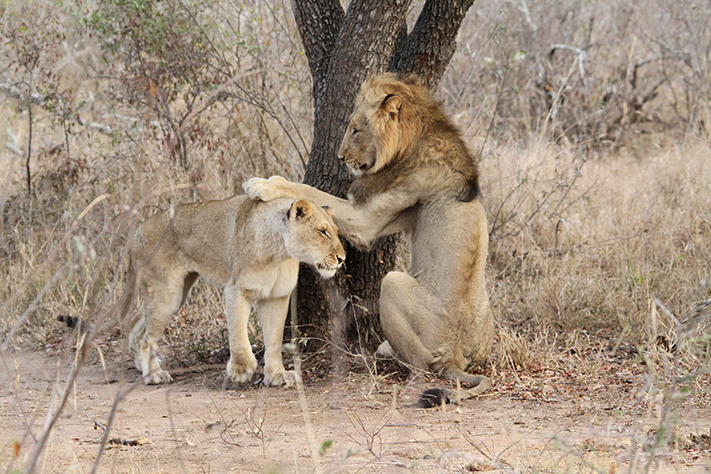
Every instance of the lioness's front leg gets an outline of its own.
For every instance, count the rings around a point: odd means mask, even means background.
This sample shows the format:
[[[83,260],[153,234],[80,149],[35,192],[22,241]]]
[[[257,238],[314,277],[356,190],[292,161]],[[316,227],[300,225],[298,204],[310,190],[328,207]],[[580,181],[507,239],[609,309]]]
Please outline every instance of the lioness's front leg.
[[[230,359],[227,365],[227,372],[230,378],[236,383],[243,383],[249,381],[257,367],[257,360],[252,352],[248,334],[248,321],[251,307],[251,303],[235,285],[228,285],[224,290],[226,319],[228,323],[230,354]]]
[[[265,352],[264,361],[265,359],[264,376],[263,384],[277,386],[286,383],[287,386],[291,386],[296,380],[296,376],[295,372],[285,370],[282,359],[282,351],[284,328],[289,302],[289,296],[281,298],[264,300],[258,301],[256,305],[264,340]]]

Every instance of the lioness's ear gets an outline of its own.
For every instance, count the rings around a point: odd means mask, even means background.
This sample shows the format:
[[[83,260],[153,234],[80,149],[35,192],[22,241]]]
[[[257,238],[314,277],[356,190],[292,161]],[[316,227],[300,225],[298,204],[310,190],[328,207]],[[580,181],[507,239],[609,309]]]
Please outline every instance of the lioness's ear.
[[[294,215],[296,220],[306,218],[312,215],[313,211],[310,204],[307,200],[302,199],[293,203],[289,212],[289,215]]]
[[[321,207],[326,211],[326,213],[330,216],[332,216],[333,212],[333,210],[330,206],[326,205]]]
[[[392,118],[396,118],[399,113],[402,103],[401,99],[397,96],[393,94],[388,94],[383,101],[380,108],[382,112],[389,114]]]

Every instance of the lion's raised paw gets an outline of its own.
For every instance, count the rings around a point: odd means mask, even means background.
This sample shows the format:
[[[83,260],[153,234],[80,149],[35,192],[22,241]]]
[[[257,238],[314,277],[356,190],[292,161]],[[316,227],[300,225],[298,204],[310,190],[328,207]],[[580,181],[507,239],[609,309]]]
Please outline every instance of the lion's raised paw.
[[[270,201],[282,197],[287,197],[288,193],[283,188],[281,184],[289,181],[280,176],[273,176],[268,179],[260,178],[252,178],[242,184],[243,189],[250,199],[255,200]]]

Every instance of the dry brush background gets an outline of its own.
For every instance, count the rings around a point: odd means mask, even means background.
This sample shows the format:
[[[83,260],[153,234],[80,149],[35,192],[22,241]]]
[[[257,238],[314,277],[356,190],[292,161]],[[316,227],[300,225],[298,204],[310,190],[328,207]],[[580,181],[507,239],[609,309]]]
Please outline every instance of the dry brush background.
[[[482,186],[491,235],[488,284],[499,332],[489,371],[506,391],[538,396],[549,371],[565,371],[583,380],[599,377],[600,354],[625,353],[629,364],[641,364],[650,404],[659,403],[660,453],[673,446],[673,418],[663,414],[689,404],[708,408],[708,333],[699,330],[679,341],[679,320],[696,302],[711,299],[711,28],[711,6],[706,2],[655,0],[646,2],[549,0],[542,2],[479,0],[471,9],[459,35],[458,49],[436,93],[481,159]],[[37,350],[59,355],[72,346],[56,317],[65,313],[99,321],[110,317],[121,291],[126,238],[143,217],[178,202],[223,198],[240,191],[240,184],[249,177],[279,174],[300,181],[308,154],[312,125],[311,82],[288,2],[125,1],[42,1],[0,3],[0,122],[4,144],[0,157],[0,326],[3,359],[13,350]],[[226,330],[220,294],[201,284],[166,332],[164,344],[169,368],[225,362]],[[126,357],[122,336],[109,330],[96,338],[106,357]],[[12,468],[11,458],[2,453],[0,462]]]

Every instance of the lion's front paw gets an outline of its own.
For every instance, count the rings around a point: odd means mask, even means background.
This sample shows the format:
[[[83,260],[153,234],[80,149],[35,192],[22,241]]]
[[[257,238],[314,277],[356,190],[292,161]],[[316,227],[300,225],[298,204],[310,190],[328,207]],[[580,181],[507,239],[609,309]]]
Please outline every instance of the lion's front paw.
[[[245,383],[251,380],[254,373],[257,367],[257,363],[256,358],[253,356],[245,361],[238,361],[233,357],[231,357],[227,365],[227,371],[228,375],[232,381],[239,384],[241,383]]]
[[[253,178],[242,184],[243,189],[250,199],[255,200],[270,201],[282,197],[287,197],[288,193],[283,188],[282,183],[288,182],[285,178],[278,176],[273,176],[268,179],[260,178]]]
[[[172,378],[168,371],[162,370],[162,369],[151,373],[144,375],[144,383],[147,385],[155,385],[172,382]]]
[[[394,358],[398,356],[388,341],[387,340],[380,344],[376,352],[377,355],[384,357]]]

